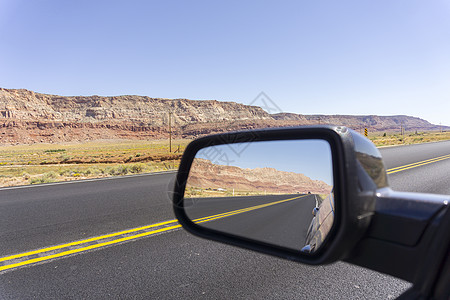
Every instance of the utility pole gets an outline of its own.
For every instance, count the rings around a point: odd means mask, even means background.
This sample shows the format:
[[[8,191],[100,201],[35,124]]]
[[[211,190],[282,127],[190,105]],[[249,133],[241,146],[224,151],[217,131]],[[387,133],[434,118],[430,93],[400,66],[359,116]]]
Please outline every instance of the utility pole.
[[[171,123],[172,113],[173,112],[169,111],[169,151],[171,154],[172,150],[171,152],[172,140],[172,136]]]

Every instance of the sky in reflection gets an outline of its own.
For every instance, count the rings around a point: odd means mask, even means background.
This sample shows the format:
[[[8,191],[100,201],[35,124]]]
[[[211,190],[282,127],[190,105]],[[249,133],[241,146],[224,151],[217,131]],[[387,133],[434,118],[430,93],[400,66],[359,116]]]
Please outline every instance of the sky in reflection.
[[[317,140],[293,140],[271,141],[264,141],[221,145],[208,147],[200,150],[195,157],[209,160],[215,164],[233,166],[250,169],[267,167],[276,169],[282,171],[299,173],[304,174],[314,180],[321,180],[330,185],[333,186],[332,163],[332,159],[330,146],[327,141],[315,139]]]

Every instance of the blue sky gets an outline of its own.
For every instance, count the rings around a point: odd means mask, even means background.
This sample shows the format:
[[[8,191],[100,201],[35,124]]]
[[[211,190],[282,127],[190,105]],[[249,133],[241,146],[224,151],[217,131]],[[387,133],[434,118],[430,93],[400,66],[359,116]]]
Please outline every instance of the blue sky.
[[[0,0],[0,88],[24,88],[45,93],[65,95],[112,95],[133,94],[167,98],[214,99],[249,104],[263,90],[283,111],[307,114],[367,114],[390,115],[404,114],[424,118],[436,124],[450,125],[450,2],[446,0],[426,1],[418,0],[338,1],[91,1]]]

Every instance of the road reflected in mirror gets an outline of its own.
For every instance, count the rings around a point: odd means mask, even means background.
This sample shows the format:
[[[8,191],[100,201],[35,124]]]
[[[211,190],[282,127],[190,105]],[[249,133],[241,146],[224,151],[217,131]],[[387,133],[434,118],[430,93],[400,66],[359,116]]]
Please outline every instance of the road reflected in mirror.
[[[193,161],[186,186],[184,204],[188,217],[201,226],[253,240],[309,253],[316,251],[322,243],[330,230],[334,220],[333,176],[331,149],[327,141],[321,140],[286,140],[228,144],[207,147],[200,150]]]

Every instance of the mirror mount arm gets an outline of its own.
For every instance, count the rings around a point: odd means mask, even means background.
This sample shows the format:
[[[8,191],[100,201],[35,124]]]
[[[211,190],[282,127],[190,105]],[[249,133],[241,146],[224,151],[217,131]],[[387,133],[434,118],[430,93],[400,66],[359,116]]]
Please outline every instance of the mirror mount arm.
[[[450,197],[446,196],[413,193],[395,192],[388,188],[377,190],[375,210],[369,227],[365,235],[345,261],[394,276],[411,282],[415,281],[420,272],[421,266],[428,256],[426,252],[434,238],[435,233],[443,211],[447,210]]]

